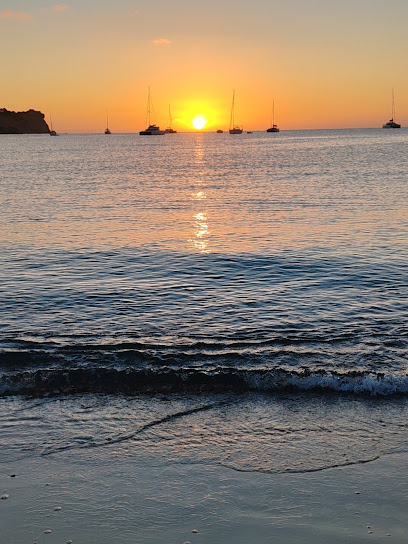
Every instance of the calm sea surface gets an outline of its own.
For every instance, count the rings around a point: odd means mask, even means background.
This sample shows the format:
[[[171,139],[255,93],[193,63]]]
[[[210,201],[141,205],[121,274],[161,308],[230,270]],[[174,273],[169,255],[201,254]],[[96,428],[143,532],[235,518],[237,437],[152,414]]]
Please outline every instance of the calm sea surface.
[[[126,135],[2,136],[0,141],[1,247],[0,278],[0,425],[5,438],[0,447],[0,459],[35,452],[42,455],[70,455],[91,445],[101,452],[113,444],[127,453],[133,447],[160,450],[167,459],[218,463],[241,470],[274,471],[313,470],[366,460],[407,447],[408,385],[408,130],[388,131],[379,129],[242,134],[177,134],[154,138]]]

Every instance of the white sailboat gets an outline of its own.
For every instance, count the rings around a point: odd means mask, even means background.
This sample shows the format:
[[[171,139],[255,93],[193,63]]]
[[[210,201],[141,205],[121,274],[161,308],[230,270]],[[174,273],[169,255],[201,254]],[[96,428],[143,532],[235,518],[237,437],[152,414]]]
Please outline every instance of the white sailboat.
[[[402,126],[394,121],[395,113],[394,93],[394,88],[392,91],[392,109],[391,118],[388,122],[384,124],[382,128],[386,129],[395,128],[393,129],[400,128]]]
[[[151,124],[151,106],[150,89],[150,85],[148,88],[148,103],[147,108],[148,126],[146,130],[142,131],[139,132],[139,135],[164,135],[166,131],[160,129],[157,125],[153,124]]]
[[[242,134],[243,130],[240,126],[236,125],[235,124],[235,91],[234,89],[233,94],[232,103],[230,121],[229,134]]]
[[[274,121],[274,101],[273,99],[272,116],[272,126],[266,130],[266,131],[270,133],[275,132],[279,132],[280,129],[277,126]]]

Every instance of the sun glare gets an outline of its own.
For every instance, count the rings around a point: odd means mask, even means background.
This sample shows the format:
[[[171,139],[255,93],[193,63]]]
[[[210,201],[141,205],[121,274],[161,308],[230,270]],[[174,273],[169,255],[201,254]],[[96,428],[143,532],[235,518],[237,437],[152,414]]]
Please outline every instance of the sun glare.
[[[207,122],[204,118],[200,116],[196,116],[192,121],[192,124],[195,129],[200,130],[205,126]]]

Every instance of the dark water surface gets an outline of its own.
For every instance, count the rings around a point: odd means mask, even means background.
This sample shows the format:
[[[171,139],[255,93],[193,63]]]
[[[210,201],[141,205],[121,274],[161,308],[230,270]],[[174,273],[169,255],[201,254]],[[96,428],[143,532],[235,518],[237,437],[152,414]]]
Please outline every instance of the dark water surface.
[[[407,314],[408,131],[393,133],[376,130],[286,132],[276,135],[261,133],[234,138],[226,134],[180,134],[151,139],[130,135],[68,135],[53,139],[46,136],[2,137],[1,292],[1,390],[5,393],[32,393],[92,391],[233,390],[325,387],[329,389],[386,394],[408,391],[407,368],[408,323]]]

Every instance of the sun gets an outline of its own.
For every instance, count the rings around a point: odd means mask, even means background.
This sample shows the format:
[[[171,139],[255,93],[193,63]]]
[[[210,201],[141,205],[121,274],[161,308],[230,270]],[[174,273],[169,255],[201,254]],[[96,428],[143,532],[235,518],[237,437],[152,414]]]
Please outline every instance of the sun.
[[[204,117],[200,116],[196,116],[192,121],[192,124],[195,129],[200,130],[204,128],[207,123],[206,119]]]

